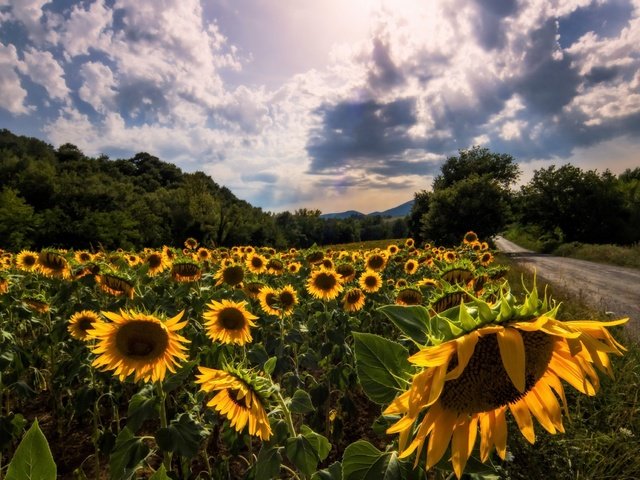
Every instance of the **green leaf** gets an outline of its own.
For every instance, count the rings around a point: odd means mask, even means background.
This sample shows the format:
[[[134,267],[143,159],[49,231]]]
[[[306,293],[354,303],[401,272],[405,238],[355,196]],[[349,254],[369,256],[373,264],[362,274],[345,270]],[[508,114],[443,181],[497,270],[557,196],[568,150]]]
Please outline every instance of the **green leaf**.
[[[311,401],[310,395],[304,390],[299,389],[295,391],[290,403],[289,407],[292,413],[303,414],[311,412],[316,410]]]
[[[277,357],[273,356],[268,359],[264,364],[263,369],[268,375],[271,375],[275,369],[277,361]]]
[[[420,345],[426,345],[428,336],[429,314],[427,308],[417,305],[413,306],[387,305],[377,309],[387,316],[404,334],[415,342]]]
[[[342,464],[339,462],[335,462],[328,467],[328,468],[320,470],[316,472],[312,475],[311,480],[342,480]]]
[[[255,480],[270,480],[277,478],[281,467],[282,459],[280,452],[281,447],[276,446],[268,447],[264,444],[258,454],[256,465],[255,463]]]
[[[169,476],[167,474],[164,464],[161,464],[157,471],[150,477],[149,476],[149,480],[171,480]]]
[[[153,385],[145,385],[138,394],[133,395],[129,403],[127,414],[127,425],[133,433],[142,426],[143,422],[150,418],[157,418],[157,413],[159,410],[159,400],[154,394]]]
[[[389,452],[382,452],[363,439],[349,445],[345,450],[342,463],[343,471],[343,480],[402,480],[406,478],[408,474],[408,470],[405,465],[399,461],[397,452],[393,451]]]
[[[401,379],[408,378],[411,366],[408,361],[409,351],[401,345],[374,334],[354,332],[357,373],[361,384],[368,397],[373,401],[379,404],[386,404],[391,402],[399,392],[404,390],[407,384]]]
[[[6,480],[48,480],[55,479],[57,474],[57,468],[53,459],[47,440],[39,427],[36,419],[21,441],[8,467],[6,476]]]
[[[143,441],[142,437],[135,437],[132,431],[127,426],[118,434],[115,447],[110,456],[109,468],[110,474],[110,480],[126,480],[130,479],[150,452],[149,448]]]
[[[304,475],[309,476],[315,472],[318,463],[326,458],[332,446],[325,437],[315,432],[304,424],[301,429],[301,434],[287,439],[285,449],[286,454],[289,459]]]
[[[198,362],[194,360],[188,362],[183,365],[183,367],[174,374],[169,376],[168,379],[163,382],[163,389],[166,394],[184,385],[187,379],[191,373],[194,367]]]
[[[204,434],[204,428],[193,420],[189,414],[185,413],[179,415],[177,420],[172,420],[167,428],[160,428],[156,433],[155,437],[158,444],[163,451],[168,451],[176,453],[187,458],[192,458],[199,452],[199,446]]]

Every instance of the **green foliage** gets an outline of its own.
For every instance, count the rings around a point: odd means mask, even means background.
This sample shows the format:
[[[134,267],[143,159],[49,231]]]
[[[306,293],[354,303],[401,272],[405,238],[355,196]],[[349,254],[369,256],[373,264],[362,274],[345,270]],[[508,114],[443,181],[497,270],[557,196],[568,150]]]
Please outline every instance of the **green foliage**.
[[[115,447],[110,456],[109,468],[110,476],[110,480],[126,480],[130,479],[141,465],[145,458],[149,455],[150,451],[149,447],[145,444],[142,437],[136,437],[129,428],[125,427],[117,436]]]
[[[301,429],[301,433],[294,437],[288,439],[286,443],[285,450],[287,456],[292,463],[304,474],[309,476],[315,472],[317,467],[318,463],[325,459],[329,453],[331,446],[327,438],[315,432],[304,424]]]
[[[36,420],[24,436],[15,453],[8,467],[6,476],[6,480],[50,480],[56,478],[57,469],[55,464],[47,441],[44,435],[40,429]]]
[[[345,451],[342,464],[343,468],[343,480],[402,480],[408,478],[410,467],[406,463],[399,460],[397,452],[393,451],[386,452],[382,452],[368,442],[363,440],[359,440],[347,447]]]
[[[33,235],[37,227],[38,220],[34,213],[33,207],[27,203],[18,194],[16,190],[10,188],[6,188],[0,191],[0,239],[2,239],[2,246],[15,250],[30,246],[33,242]]]
[[[404,379],[408,377],[411,367],[407,359],[409,355],[407,349],[397,343],[374,334],[353,332],[354,338],[357,372],[360,383],[367,396],[373,401],[380,404],[390,403],[406,386]]]

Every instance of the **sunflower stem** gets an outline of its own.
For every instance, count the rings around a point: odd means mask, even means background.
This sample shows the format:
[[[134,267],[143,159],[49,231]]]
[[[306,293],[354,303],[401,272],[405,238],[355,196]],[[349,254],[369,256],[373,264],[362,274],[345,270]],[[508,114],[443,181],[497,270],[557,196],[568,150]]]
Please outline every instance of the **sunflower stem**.
[[[279,404],[284,414],[286,423],[289,431],[290,437],[294,437],[297,435],[296,431],[290,411],[286,404],[284,399],[280,391],[276,391],[276,396]]]
[[[286,465],[285,464],[281,464],[281,468],[282,468],[291,474],[293,477],[294,478],[298,480],[301,480],[298,474],[292,469]]]
[[[167,428],[168,424],[167,422],[166,405],[166,394],[162,387],[162,382],[158,381],[156,384],[157,393],[160,400],[160,418],[161,428]],[[163,463],[167,472],[171,472],[171,459],[172,455],[171,452],[163,451]]]

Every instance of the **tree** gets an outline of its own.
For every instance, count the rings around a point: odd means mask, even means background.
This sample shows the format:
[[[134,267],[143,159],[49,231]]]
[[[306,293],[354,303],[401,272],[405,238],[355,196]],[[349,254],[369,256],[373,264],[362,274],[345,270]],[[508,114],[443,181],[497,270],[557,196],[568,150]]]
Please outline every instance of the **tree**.
[[[623,242],[629,213],[625,208],[623,196],[619,192],[617,178],[607,171],[601,174],[592,170],[586,172],[575,166],[568,164],[557,168],[553,166],[536,170],[530,182],[521,188],[520,201],[521,223],[540,226],[545,231],[561,230],[565,241],[577,241],[591,243]]]
[[[0,246],[7,249],[18,250],[30,246],[33,242],[33,233],[38,225],[37,217],[35,216],[33,207],[17,194],[15,190],[8,188],[4,188],[0,193]]]
[[[460,150],[458,156],[451,156],[444,163],[441,169],[441,174],[434,179],[432,192],[421,191],[415,194],[415,199],[409,221],[409,232],[417,241],[430,240],[451,245],[458,243],[468,230],[473,230],[482,238],[490,237],[502,230],[511,217],[510,201],[512,196],[510,189],[520,175],[519,167],[511,155],[491,152],[486,148],[475,146],[467,150]]]
[[[441,168],[441,174],[434,179],[433,186],[434,191],[450,187],[456,183],[472,175],[484,176],[504,189],[511,187],[518,180],[520,173],[519,168],[511,155],[494,153],[484,147],[474,146],[467,150],[460,150],[458,156],[452,156],[447,159]]]
[[[456,182],[450,187],[437,190],[431,195],[428,213],[422,217],[421,237],[445,245],[454,245],[459,243],[467,231],[472,230],[477,233],[480,238],[487,238],[497,233],[505,227],[510,218],[509,195],[499,184],[488,181],[486,176],[473,175]]]

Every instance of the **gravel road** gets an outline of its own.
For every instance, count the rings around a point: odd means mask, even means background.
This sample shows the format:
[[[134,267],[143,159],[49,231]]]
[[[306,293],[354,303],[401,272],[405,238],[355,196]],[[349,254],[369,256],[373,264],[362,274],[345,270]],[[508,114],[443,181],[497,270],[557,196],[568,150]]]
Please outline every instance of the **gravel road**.
[[[529,270],[536,270],[538,275],[551,283],[576,295],[589,305],[597,309],[609,312],[612,318],[629,317],[630,319],[626,326],[632,336],[640,341],[640,270],[636,269],[602,264],[581,260],[536,253],[525,249],[499,236],[494,239],[498,249]]]

